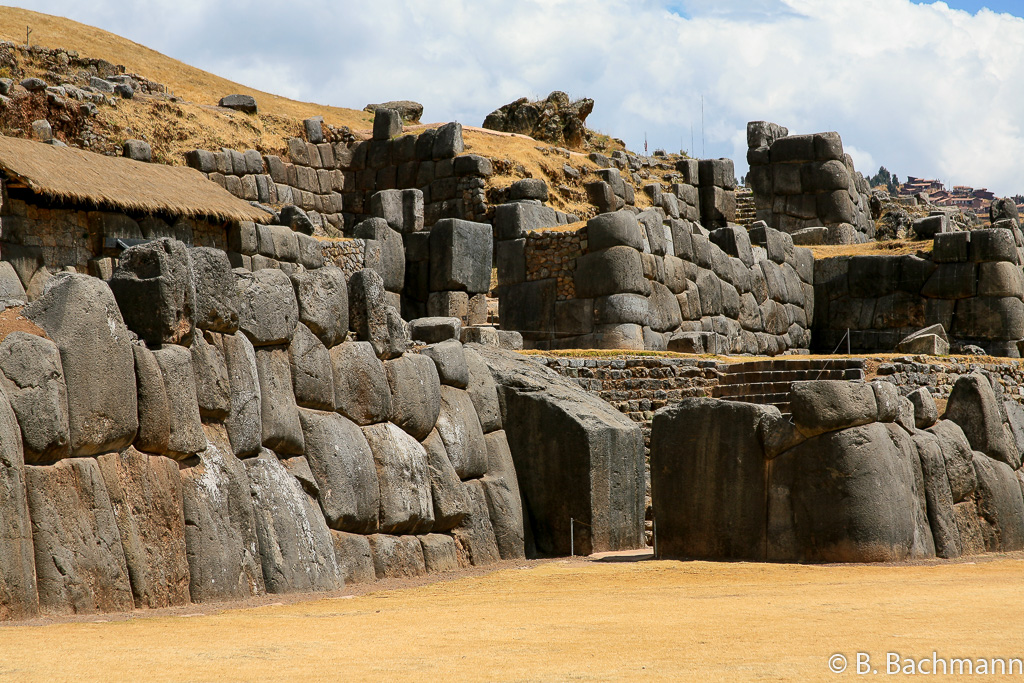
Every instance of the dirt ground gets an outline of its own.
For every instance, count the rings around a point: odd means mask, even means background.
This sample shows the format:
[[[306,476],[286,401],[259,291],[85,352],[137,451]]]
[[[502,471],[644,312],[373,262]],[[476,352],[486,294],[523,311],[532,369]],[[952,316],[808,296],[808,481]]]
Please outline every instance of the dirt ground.
[[[590,680],[649,679],[752,680],[834,679],[827,662],[837,652],[850,659],[845,677],[855,677],[856,652],[866,652],[883,675],[888,651],[904,657],[1024,657],[1024,634],[1019,627],[1023,604],[1024,553],[968,561],[907,566],[812,566],[690,562],[561,560],[504,564],[501,570],[409,587],[336,595],[328,598],[241,608],[187,608],[143,615],[0,627],[0,680],[440,680]]]

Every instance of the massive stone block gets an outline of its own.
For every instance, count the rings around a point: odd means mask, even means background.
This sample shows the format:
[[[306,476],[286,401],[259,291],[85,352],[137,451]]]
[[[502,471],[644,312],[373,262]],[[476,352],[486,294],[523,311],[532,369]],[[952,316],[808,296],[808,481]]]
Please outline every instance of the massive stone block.
[[[484,360],[472,348],[467,348],[464,352],[468,373],[468,380],[466,388],[475,408],[480,422],[481,428],[485,434],[500,429],[502,425],[501,411],[496,384]]]
[[[319,490],[318,501],[330,528],[348,532],[369,533],[376,531],[380,504],[380,489],[373,454],[361,429],[342,415],[302,409],[300,415],[305,445],[305,455]]]
[[[401,292],[404,286],[406,261],[404,244],[401,234],[390,228],[383,218],[372,218],[364,221],[355,227],[353,233],[356,238],[365,240],[364,253],[364,267],[376,271],[383,279],[386,290],[390,292]]]
[[[1021,464],[1021,456],[1008,429],[1004,424],[1001,411],[990,381],[983,375],[975,373],[959,377],[955,384],[948,400],[944,417],[960,426],[970,443],[972,449],[984,453],[990,457],[1008,464],[1013,469],[1018,469]]]
[[[136,607],[157,608],[189,604],[190,573],[187,555],[181,479],[177,463],[167,457],[146,455],[130,447],[121,453],[106,454],[98,458],[99,467],[109,496],[123,549],[130,583]]]
[[[219,426],[203,425],[208,441],[208,448],[198,455],[199,463],[181,470],[181,487],[185,525],[185,540],[189,570],[189,590],[192,601],[199,602],[239,599],[264,594],[266,590],[263,578],[253,501],[245,467],[233,454],[226,432]]]
[[[222,340],[230,387],[230,410],[225,425],[234,455],[239,456],[253,455],[259,452],[262,444],[262,398],[254,348],[245,334],[237,333],[233,335],[225,335]]]
[[[373,455],[380,488],[380,508],[379,531],[386,533],[411,533],[429,531],[433,525],[433,506],[428,474],[427,455],[422,445],[392,423],[381,423],[362,428]]]
[[[304,443],[295,399],[287,348],[281,347],[259,347],[255,352],[256,366],[259,379],[263,446],[283,454],[303,454]]]
[[[244,461],[252,495],[263,575],[267,591],[271,593],[336,590],[343,587],[343,579],[336,563],[333,540],[318,506],[272,452],[265,450],[259,456]]]
[[[418,441],[424,440],[434,427],[441,407],[441,384],[434,361],[425,355],[407,354],[402,357],[386,361],[385,368],[392,398],[391,420]]]
[[[335,393],[333,383],[333,368],[329,352],[320,340],[303,324],[297,325],[291,342],[288,347],[288,355],[295,399],[299,406],[324,410],[335,410]]]
[[[973,456],[970,443],[958,424],[951,420],[940,420],[926,430],[939,440],[940,450],[946,463],[946,469],[954,504],[962,503],[977,489],[977,479],[975,469],[973,465]]]
[[[30,463],[51,462],[66,456],[70,449],[67,398],[67,391],[58,348],[52,341],[16,330],[7,335],[0,344],[0,381],[14,411],[21,431],[25,460]]]
[[[651,446],[651,495],[655,517],[659,523],[657,546],[659,557],[762,560],[766,557],[767,471],[766,457],[758,437],[760,424],[771,410],[763,406],[695,397],[658,412],[652,425]]]
[[[207,332],[194,335],[191,353],[197,399],[200,414],[202,418],[219,421],[226,419],[231,411],[231,386],[223,349],[224,343],[222,334]]]
[[[504,431],[498,430],[485,435],[488,461],[487,474],[480,479],[487,502],[491,524],[494,531],[496,544],[502,559],[516,559],[525,557],[523,511],[521,497],[513,461]]]
[[[23,315],[41,327],[58,347],[67,389],[70,453],[73,457],[120,450],[131,444],[138,428],[138,420],[134,360],[129,334],[110,288],[101,280],[85,275],[68,275],[62,277],[40,298],[23,310]]]
[[[90,458],[75,458],[62,461],[52,466],[26,466],[25,471],[32,528],[40,608],[45,612],[55,614],[131,610],[134,604],[125,557],[115,516],[97,461]]]
[[[420,353],[432,359],[436,366],[440,382],[447,385],[459,388],[466,388],[469,382],[469,371],[463,345],[456,339],[450,339],[432,344],[420,349]]]
[[[938,558],[955,558],[960,556],[962,552],[961,538],[956,522],[953,499],[940,442],[937,437],[927,432],[917,431],[913,437],[921,464],[928,517]]]
[[[798,429],[807,436],[813,436],[826,432],[844,429],[873,422],[878,417],[878,407],[876,402],[875,393],[869,384],[836,380],[820,380],[793,382],[791,390],[791,407],[795,423]]]
[[[986,552],[1003,552],[1024,549],[1024,499],[1022,495],[1021,485],[1011,468],[1003,462],[998,461],[976,451],[974,455],[973,462],[978,479],[977,502]]]
[[[38,603],[36,584],[36,571],[34,566],[33,533],[26,494],[26,476],[22,453],[22,440],[16,416],[4,392],[0,389],[0,621],[28,617],[37,613]]]
[[[392,411],[392,397],[383,363],[375,356],[373,348],[369,342],[346,342],[330,350],[334,373],[335,402],[338,411],[360,425],[365,425],[388,420]]]
[[[334,542],[334,548],[339,570],[343,577],[346,585],[350,584],[371,582],[376,580],[375,570],[369,537],[364,535],[341,532],[332,530],[331,535]]]
[[[449,459],[440,435],[435,429],[422,443],[427,455],[427,461],[434,515],[433,530],[438,531],[447,531],[459,525],[468,512],[468,503],[465,497],[465,492],[458,475]]]
[[[220,249],[204,247],[197,247],[187,250],[194,278],[195,293],[196,326],[201,329],[228,334],[234,334],[238,328],[238,297],[234,285],[234,275],[226,253]]]
[[[310,271],[300,271],[293,274],[292,279],[299,308],[299,320],[307,325],[326,347],[330,348],[344,341],[349,328],[349,305],[348,292],[344,274],[338,267],[328,266]]]
[[[467,392],[448,386],[442,386],[441,391],[441,407],[436,423],[436,428],[443,442],[450,461],[461,479],[477,478],[485,474],[487,466],[487,452],[481,425],[472,400]]]
[[[430,233],[430,285],[432,291],[463,290],[473,293],[487,292],[490,288],[492,253],[492,229],[485,224],[453,219],[442,219],[433,226]]]
[[[639,426],[605,403],[547,369],[512,352],[484,346],[471,345],[488,366],[497,384],[503,408],[502,422],[511,451],[524,504],[524,522],[532,531],[532,539],[527,538],[527,555],[567,554],[570,549],[570,519],[583,522],[576,527],[575,548],[578,554],[643,547],[644,494],[643,441]]]
[[[588,247],[592,252],[615,246],[628,246],[639,251],[643,249],[643,236],[635,215],[629,211],[620,211],[611,213],[602,214],[588,221],[587,225]]]
[[[239,304],[239,327],[255,346],[282,344],[287,343],[291,338],[299,318],[299,308],[291,282],[285,273],[276,269],[263,269],[252,273],[235,269],[236,279],[235,283]]]
[[[129,247],[122,253],[109,284],[127,326],[149,344],[190,344],[197,317],[195,283],[187,247],[181,242],[168,238],[161,238],[152,242]]]
[[[378,580],[388,578],[400,578],[420,576],[426,573],[423,550],[418,538],[414,536],[396,536],[384,534],[375,534],[368,537],[372,555],[375,575]]]
[[[168,432],[166,452],[161,453],[180,460],[206,449],[206,443],[202,428],[190,351],[182,346],[166,345],[152,352],[162,376],[168,409]]]
[[[598,251],[593,251],[577,259],[577,268],[574,275],[574,282],[578,298],[591,298],[620,293],[646,294],[647,290],[643,273],[643,266],[640,252],[633,248],[624,246],[618,246]]]
[[[452,531],[458,547],[473,566],[483,566],[497,562],[501,559],[490,517],[486,496],[480,480],[471,480],[462,483],[468,510],[461,524]]]

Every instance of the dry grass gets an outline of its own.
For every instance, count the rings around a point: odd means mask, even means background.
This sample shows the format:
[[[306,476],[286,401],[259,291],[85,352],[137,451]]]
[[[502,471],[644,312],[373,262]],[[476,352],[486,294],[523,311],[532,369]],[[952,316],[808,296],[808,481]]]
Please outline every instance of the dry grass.
[[[930,253],[934,243],[930,240],[917,241],[908,238],[851,245],[821,245],[809,247],[813,252],[815,259],[823,259],[844,256],[869,255],[898,255],[924,253]]]
[[[906,657],[1011,657],[1024,655],[1024,634],[1015,627],[1024,604],[1019,584],[1023,567],[1020,553],[970,562],[938,562],[914,566],[831,566],[653,561],[625,563],[560,561],[410,589],[189,617],[191,609],[176,615],[105,623],[72,623],[2,629],[0,676],[27,681],[79,680],[623,680],[835,680],[826,665],[830,656],[840,652],[854,661],[856,651],[869,652],[882,674],[887,651]]]
[[[267,222],[268,214],[235,197],[216,184],[208,181],[196,170],[135,161],[130,159],[110,157],[69,147],[63,148],[23,139],[0,136],[0,167],[7,177],[23,182],[34,192],[53,198],[78,203],[90,203],[119,210],[180,215],[195,217],[207,216],[225,220]]]

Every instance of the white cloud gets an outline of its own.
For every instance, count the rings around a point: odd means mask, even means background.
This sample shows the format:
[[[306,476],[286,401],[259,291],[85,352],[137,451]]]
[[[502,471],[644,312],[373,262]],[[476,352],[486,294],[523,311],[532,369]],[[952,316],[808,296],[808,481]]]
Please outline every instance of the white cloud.
[[[283,5],[262,0],[240,5],[196,0],[152,0],[144,2],[31,0],[25,6],[100,26],[222,76],[293,97],[354,108],[385,99],[416,99],[426,106],[425,118],[479,124],[489,111],[521,95],[542,96],[555,89],[597,100],[589,124],[642,150],[645,132],[652,148],[690,148],[690,128],[694,126],[695,153],[735,158],[738,173],[745,171],[745,123],[763,118],[787,125],[793,133],[838,130],[861,171],[870,175],[881,163],[899,175],[934,176],[951,183],[987,186],[1000,194],[1023,193],[1024,115],[1024,20],[983,10],[974,15],[938,4],[922,5],[905,0],[515,0],[461,0],[316,3],[300,0]],[[701,141],[701,95],[704,99],[704,147]]]

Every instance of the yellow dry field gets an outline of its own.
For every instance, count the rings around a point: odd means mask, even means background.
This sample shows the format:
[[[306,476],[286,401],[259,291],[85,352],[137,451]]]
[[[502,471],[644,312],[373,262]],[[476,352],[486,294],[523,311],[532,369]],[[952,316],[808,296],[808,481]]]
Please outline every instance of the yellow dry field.
[[[855,652],[867,652],[883,674],[888,651],[907,657],[1018,657],[1024,655],[1024,634],[1019,626],[1024,604],[1024,555],[1014,554],[977,561],[905,566],[809,566],[727,563],[554,561],[409,589],[193,616],[188,613],[101,623],[70,623],[0,628],[0,680],[186,680],[190,681],[283,680],[834,680],[826,664],[835,652],[849,657],[852,667],[843,676],[854,679]]]

